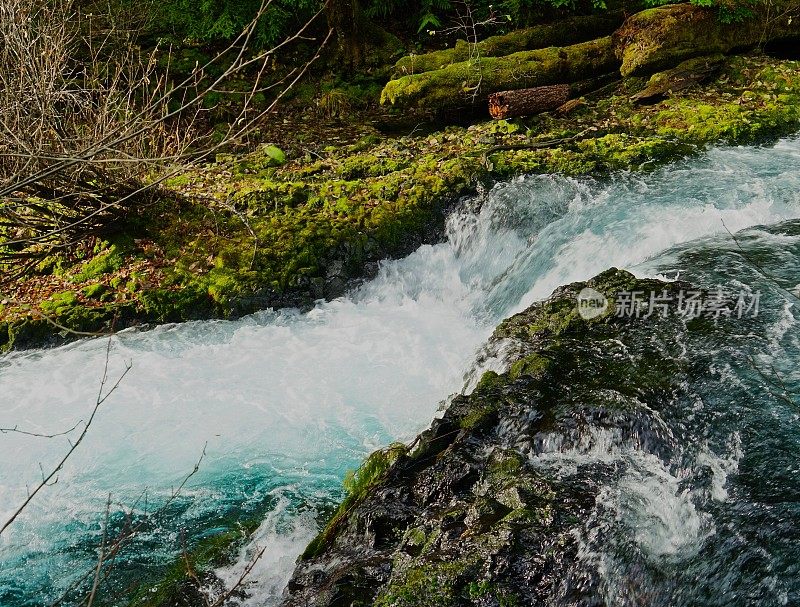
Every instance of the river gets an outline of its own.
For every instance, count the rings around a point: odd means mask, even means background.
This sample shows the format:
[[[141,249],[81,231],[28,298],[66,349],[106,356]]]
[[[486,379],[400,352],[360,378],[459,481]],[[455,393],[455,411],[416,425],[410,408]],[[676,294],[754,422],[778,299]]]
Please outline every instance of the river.
[[[298,554],[316,533],[323,513],[341,497],[341,478],[372,450],[395,440],[408,440],[427,426],[449,394],[469,388],[476,375],[476,354],[501,319],[548,295],[560,284],[588,278],[613,265],[640,275],[682,277],[710,284],[740,280],[746,272],[730,263],[731,233],[800,218],[800,139],[790,138],[766,147],[723,147],[646,173],[621,173],[605,179],[531,176],[504,183],[458,207],[448,219],[444,243],[423,246],[404,259],[382,262],[378,276],[333,302],[320,302],[310,311],[264,311],[236,321],[205,321],[123,332],[110,339],[87,339],[54,349],[10,353],[0,359],[0,425],[48,435],[68,430],[91,414],[108,353],[110,383],[130,364],[131,370],[101,408],[86,438],[65,466],[0,539],[0,606],[11,607],[48,605],[58,598],[95,563],[110,495],[110,520],[119,522],[129,508],[139,515],[166,502],[201,457],[200,467],[157,519],[146,526],[118,559],[118,575],[104,591],[110,602],[127,580],[145,579],[199,538],[231,527],[236,519],[262,521],[236,564],[217,571],[229,584],[236,580],[258,547],[268,548],[248,578],[246,605],[276,605]],[[585,539],[585,559],[608,573],[608,602],[619,602],[613,591],[628,569],[601,541],[624,548],[632,538],[680,572],[685,559],[713,563],[714,554],[735,554],[738,518],[729,515],[727,527],[699,507],[673,467],[642,461],[624,481],[608,489],[607,520],[597,520],[598,533]],[[81,424],[64,436],[49,439],[16,433],[0,434],[0,523],[5,520],[79,435]],[[757,424],[763,415],[796,424],[797,412],[757,410],[750,405],[715,431],[714,447],[703,453],[714,476],[716,498],[738,505],[730,479],[762,446],[736,432],[735,424]],[[759,555],[743,565],[756,584],[771,584],[778,604],[790,604],[792,589],[781,588],[781,575],[800,577],[800,571],[779,564],[793,557],[785,542],[762,539]],[[796,312],[789,301],[762,331],[775,331],[773,357],[800,351],[793,342]],[[742,239],[776,249],[798,241],[792,233],[743,231]],[[686,590],[686,605],[714,592],[691,569],[681,583],[702,587],[702,595]],[[756,461],[782,462],[780,474],[796,478],[798,465],[760,455]],[[800,282],[796,265],[785,262],[782,280]],[[557,451],[552,466],[589,454]],[[651,592],[639,604],[658,604],[665,591]],[[501,357],[481,361],[482,368],[503,368]],[[780,438],[781,448],[797,444],[796,434]],[[797,507],[779,521],[797,521]],[[725,583],[724,570],[708,585]]]

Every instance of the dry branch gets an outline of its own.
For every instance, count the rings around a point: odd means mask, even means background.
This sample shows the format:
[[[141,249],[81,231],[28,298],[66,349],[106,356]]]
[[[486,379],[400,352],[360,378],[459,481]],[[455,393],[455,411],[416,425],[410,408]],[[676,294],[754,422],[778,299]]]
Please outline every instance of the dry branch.
[[[294,68],[276,82],[264,83],[264,77],[280,49],[297,40],[312,40],[305,33],[322,13],[322,9],[294,33],[273,48],[255,54],[249,50],[256,25],[273,0],[264,0],[254,19],[229,46],[175,85],[156,60],[161,49],[142,55],[130,33],[125,44],[109,44],[109,33],[96,34],[76,7],[78,0],[5,0],[0,7],[0,134],[0,198],[0,259],[17,262],[45,256],[57,248],[70,248],[90,235],[102,234],[150,201],[155,191],[177,163],[197,164],[221,148],[236,144],[268,113],[320,55],[319,51],[304,65]],[[239,112],[215,143],[198,129],[208,95],[229,89],[226,83],[244,74],[253,79],[253,88],[243,93]],[[274,98],[264,109],[254,107],[254,97],[267,92]],[[44,90],[36,96],[28,92]]]

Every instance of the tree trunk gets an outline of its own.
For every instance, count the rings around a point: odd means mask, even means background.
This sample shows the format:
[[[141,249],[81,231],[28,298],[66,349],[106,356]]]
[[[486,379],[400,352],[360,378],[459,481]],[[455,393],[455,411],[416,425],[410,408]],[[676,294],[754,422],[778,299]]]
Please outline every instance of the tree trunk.
[[[565,84],[552,85],[525,89],[504,91],[489,95],[489,112],[493,119],[504,119],[537,114],[548,111],[554,110],[566,103],[570,95],[570,86]]]
[[[335,32],[339,49],[347,68],[351,71],[362,63],[364,54],[364,38],[361,25],[361,13],[358,0],[329,0],[326,6],[325,11],[329,27]]]

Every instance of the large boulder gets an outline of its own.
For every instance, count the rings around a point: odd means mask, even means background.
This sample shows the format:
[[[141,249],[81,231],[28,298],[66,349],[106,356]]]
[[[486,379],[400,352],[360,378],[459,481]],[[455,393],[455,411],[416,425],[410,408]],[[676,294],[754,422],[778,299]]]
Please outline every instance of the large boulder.
[[[683,383],[678,334],[684,325],[663,319],[616,316],[613,303],[598,315],[579,314],[575,299],[588,287],[611,298],[618,292],[649,291],[674,293],[686,285],[637,279],[627,272],[612,269],[589,281],[560,288],[554,296],[503,322],[496,330],[492,343],[513,344],[512,364],[506,373],[487,372],[471,394],[456,396],[443,416],[417,439],[410,450],[371,456],[356,476],[370,481],[351,493],[328,525],[302,556],[284,594],[283,607],[373,606],[378,607],[485,607],[495,605],[605,605],[591,572],[579,559],[581,529],[598,506],[600,489],[614,470],[601,460],[587,463],[566,476],[534,464],[534,456],[552,441],[565,447],[583,441],[589,427],[608,428],[653,453],[669,451],[658,412],[668,406]],[[675,344],[674,353],[666,346],[654,349],[654,343]]]

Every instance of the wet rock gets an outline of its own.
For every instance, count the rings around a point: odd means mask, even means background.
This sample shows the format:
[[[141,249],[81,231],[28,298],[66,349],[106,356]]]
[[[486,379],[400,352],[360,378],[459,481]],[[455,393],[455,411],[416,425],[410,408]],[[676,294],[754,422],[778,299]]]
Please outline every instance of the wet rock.
[[[351,605],[399,606],[514,605],[551,604],[604,605],[597,583],[597,572],[580,560],[580,538],[597,505],[601,491],[625,472],[623,464],[601,457],[576,458],[573,470],[562,467],[557,475],[548,461],[574,453],[602,453],[608,440],[620,447],[627,445],[654,456],[670,455],[671,439],[653,412],[668,406],[681,386],[681,356],[669,348],[684,325],[666,320],[617,316],[612,299],[619,290],[674,291],[686,285],[639,279],[613,268],[588,282],[561,287],[552,298],[502,322],[492,340],[514,340],[517,346],[508,373],[488,372],[471,394],[455,396],[445,413],[356,497],[349,496],[345,513],[334,517],[299,562],[284,597],[284,607]],[[576,296],[585,287],[591,287],[612,300],[604,314],[587,321],[577,311]],[[654,336],[667,346],[653,349]]]

